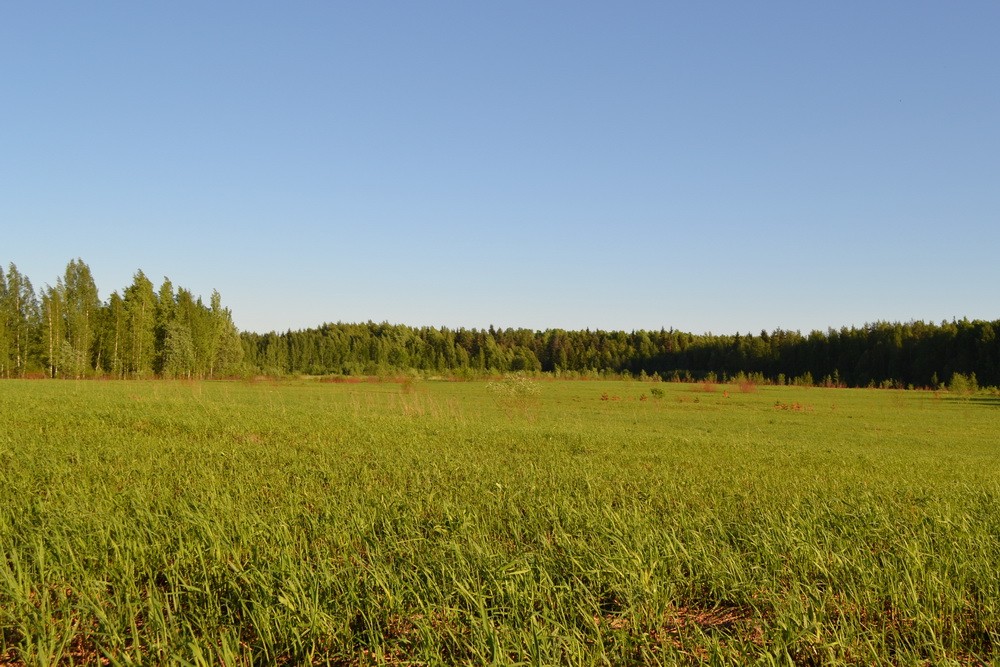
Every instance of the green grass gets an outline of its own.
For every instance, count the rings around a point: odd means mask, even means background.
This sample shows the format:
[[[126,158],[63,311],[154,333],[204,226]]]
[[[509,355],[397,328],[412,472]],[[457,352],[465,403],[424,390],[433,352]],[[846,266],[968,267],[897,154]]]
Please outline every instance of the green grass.
[[[430,664],[618,665],[675,664],[972,664],[1000,661],[1000,405],[987,399],[958,400],[932,393],[764,387],[754,392],[635,382],[538,382],[538,394],[476,383],[359,384],[0,381],[0,664]]]

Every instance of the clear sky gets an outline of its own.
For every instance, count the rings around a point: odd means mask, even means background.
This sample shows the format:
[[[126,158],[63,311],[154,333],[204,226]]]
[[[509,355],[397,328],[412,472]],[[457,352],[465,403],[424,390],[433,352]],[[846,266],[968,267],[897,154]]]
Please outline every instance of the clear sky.
[[[0,263],[15,262],[40,290],[78,256],[92,268],[103,300],[141,269],[158,285],[164,276],[206,298],[215,287],[240,328],[259,331],[368,320],[421,325],[626,329],[671,327],[697,333],[838,327],[880,320],[998,318],[1000,219],[1000,2],[697,3],[643,2],[240,2],[7,3],[0,11]]]

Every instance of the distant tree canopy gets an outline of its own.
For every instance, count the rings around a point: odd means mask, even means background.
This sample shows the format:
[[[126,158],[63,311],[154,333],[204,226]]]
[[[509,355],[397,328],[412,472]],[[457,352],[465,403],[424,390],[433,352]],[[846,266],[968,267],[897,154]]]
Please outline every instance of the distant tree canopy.
[[[372,374],[412,369],[442,373],[455,372],[490,373],[525,371],[654,375],[666,380],[735,377],[741,374],[776,383],[803,377],[833,385],[938,387],[956,373],[974,374],[981,385],[1000,386],[1000,322],[962,320],[935,325],[922,322],[876,324],[808,334],[782,330],[756,335],[695,335],[674,330],[644,331],[584,331],[508,329],[456,329],[380,324],[328,324],[312,329],[265,334],[243,333],[247,362],[263,372],[277,374]]]
[[[879,323],[806,334],[780,329],[755,335],[695,335],[674,330],[644,331],[585,331],[510,329],[456,329],[368,323],[339,323],[286,333],[239,333],[216,291],[208,304],[165,278],[159,289],[139,270],[130,285],[101,302],[89,267],[79,259],[69,262],[65,272],[37,295],[30,281],[11,263],[5,273],[0,267],[0,378],[42,374],[52,377],[146,377],[209,378],[248,374],[372,375],[415,371],[436,374],[481,375],[518,371],[563,374],[627,374],[672,380],[750,376],[766,382],[815,382],[835,385],[940,387],[959,374],[983,386],[1000,386],[1000,321]]]

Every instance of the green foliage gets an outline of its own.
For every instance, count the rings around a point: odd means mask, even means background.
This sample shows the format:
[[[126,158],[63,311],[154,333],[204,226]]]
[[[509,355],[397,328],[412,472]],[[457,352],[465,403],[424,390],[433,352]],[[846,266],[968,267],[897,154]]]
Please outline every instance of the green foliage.
[[[197,296],[165,279],[157,292],[142,271],[136,272],[133,283],[101,304],[88,266],[78,259],[70,262],[64,274],[36,297],[28,280],[11,264],[5,275],[0,271],[0,377],[16,377],[45,368],[51,377],[183,375],[193,377],[231,377],[249,374],[288,375],[365,375],[396,376],[413,371],[425,376],[482,377],[514,372],[547,373],[560,378],[623,378],[684,380],[739,377],[752,384],[813,384],[816,378],[826,387],[935,387],[954,373],[973,375],[985,386],[1000,386],[1000,322],[958,320],[937,325],[916,321],[904,324],[880,322],[859,327],[808,333],[779,330],[757,334],[697,335],[674,330],[646,331],[538,331],[511,328],[463,329],[406,326],[371,322],[326,324],[313,329],[263,334],[239,333],[216,291],[207,305]],[[175,321],[190,332],[191,346],[168,368],[168,335]]]
[[[974,373],[967,375],[960,373],[953,373],[950,381],[948,387],[949,392],[953,393],[960,396],[968,396],[978,392],[979,388],[977,379]]]
[[[60,278],[55,287],[47,286],[43,292],[41,302],[43,341],[43,358],[50,377],[60,377],[61,362],[66,356],[63,344],[66,336],[65,315],[65,291]]]
[[[99,338],[100,352],[98,356],[99,363],[97,367],[117,378],[124,377],[126,370],[125,352],[126,334],[126,315],[124,301],[118,292],[113,292],[106,306],[102,311],[102,322]]]
[[[814,383],[813,377],[811,373],[807,371],[800,376],[794,378],[792,382],[793,386],[806,387],[812,387]]]
[[[64,332],[64,338],[61,345],[61,366],[66,376],[79,378],[91,374],[94,370],[94,360],[97,349],[99,314],[101,306],[96,285],[89,268],[82,260],[76,259],[69,262],[62,280],[57,283],[57,289],[61,290],[62,313]]]
[[[676,331],[632,332],[496,329],[457,329],[415,328],[384,323],[326,324],[316,329],[266,334],[242,334],[248,363],[259,369],[280,369],[281,374],[313,372],[351,374],[371,363],[402,371],[405,367],[427,372],[483,375],[534,369],[565,378],[572,377],[620,375],[659,377],[679,381],[710,377],[732,377],[740,372],[757,384],[815,383],[817,377],[827,386],[930,386],[936,373],[955,367],[974,373],[986,384],[1000,384],[1000,342],[993,333],[995,323],[966,320],[938,325],[915,322],[904,325],[880,323],[859,328],[812,332],[807,338],[797,332],[777,331],[759,336],[696,336]]]
[[[117,378],[162,375],[170,377],[230,377],[246,374],[245,348],[228,309],[222,307],[220,294],[213,293],[210,308],[182,287],[175,292],[172,283],[166,278],[157,293],[143,271],[138,271],[122,295],[114,291],[105,304],[101,302],[90,269],[81,259],[69,261],[65,273],[42,291],[40,305],[28,280],[11,264],[6,274],[0,270],[0,377],[18,377],[43,367],[50,377],[81,378],[105,373]]]
[[[5,370],[1,373],[5,377],[19,377],[32,370],[39,365],[33,357],[39,323],[38,303],[30,280],[18,271],[17,267],[12,263],[8,267],[5,290],[0,297],[0,317],[4,322],[6,348],[5,359]]]
[[[0,377],[10,377],[11,368],[10,343],[10,323],[7,311],[7,283],[2,265],[0,268]]]
[[[133,283],[124,291],[124,308],[126,316],[125,353],[125,370],[128,375],[134,377],[148,377],[153,373],[156,356],[155,342],[156,338],[156,323],[157,299],[153,285],[141,270],[134,275]]]
[[[163,352],[163,375],[170,378],[182,377],[191,379],[196,373],[196,359],[195,350],[190,328],[181,322],[175,320],[165,323],[165,336]]]

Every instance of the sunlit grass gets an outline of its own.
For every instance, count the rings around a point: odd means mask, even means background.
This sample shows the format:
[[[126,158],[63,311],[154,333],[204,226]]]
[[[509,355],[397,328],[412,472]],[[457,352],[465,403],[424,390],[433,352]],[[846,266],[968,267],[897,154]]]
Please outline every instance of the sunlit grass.
[[[0,661],[33,664],[267,664],[667,664],[688,663],[945,664],[995,661],[1000,619],[999,411],[995,403],[955,400],[932,393],[762,387],[755,392],[635,382],[538,382],[536,392],[498,391],[485,383],[345,384],[296,383],[0,382]]]

